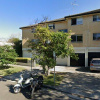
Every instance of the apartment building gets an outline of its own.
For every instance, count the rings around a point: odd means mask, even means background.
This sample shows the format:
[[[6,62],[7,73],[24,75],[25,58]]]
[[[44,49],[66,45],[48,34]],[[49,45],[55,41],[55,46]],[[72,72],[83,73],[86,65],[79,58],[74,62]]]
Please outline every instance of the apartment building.
[[[72,35],[71,36],[72,40],[71,42],[74,48],[75,52],[75,53],[79,55],[79,60],[77,61],[69,57],[67,57],[63,59],[59,57],[58,59],[57,57],[57,65],[61,65],[74,66],[85,66],[85,67],[89,66],[90,60],[93,58],[100,58],[100,9],[98,9],[96,10],[90,11],[73,15],[67,16],[66,16],[63,18],[50,21],[48,21],[44,23],[40,23],[38,24],[48,25],[50,29],[52,29],[54,31],[60,31],[69,32],[70,30],[72,31]],[[27,50],[29,49],[27,45],[28,45],[28,40],[32,40],[33,39],[33,35],[32,34],[36,25],[33,25],[29,26],[22,27],[19,29],[22,29],[22,43],[23,57],[30,57],[31,55],[31,53],[28,53]]]

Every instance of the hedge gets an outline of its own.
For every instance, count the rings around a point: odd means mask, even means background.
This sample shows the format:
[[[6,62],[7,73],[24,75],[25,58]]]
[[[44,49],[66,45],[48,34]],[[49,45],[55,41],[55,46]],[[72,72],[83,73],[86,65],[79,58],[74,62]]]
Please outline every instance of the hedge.
[[[16,62],[29,63],[27,62],[31,60],[31,58],[28,58],[18,57],[17,59],[16,57]]]

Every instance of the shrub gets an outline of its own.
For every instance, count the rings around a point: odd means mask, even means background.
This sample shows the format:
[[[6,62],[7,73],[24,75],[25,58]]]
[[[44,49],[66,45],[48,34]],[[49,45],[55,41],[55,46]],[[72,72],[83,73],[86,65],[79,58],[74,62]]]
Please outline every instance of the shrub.
[[[16,62],[28,63],[31,59],[32,58],[28,58],[18,57],[17,59],[16,57]]]
[[[15,51],[12,47],[13,46],[4,45],[6,46],[0,46],[0,66],[8,66],[6,65],[11,64],[15,62],[16,61],[15,57],[16,59],[17,55]]]

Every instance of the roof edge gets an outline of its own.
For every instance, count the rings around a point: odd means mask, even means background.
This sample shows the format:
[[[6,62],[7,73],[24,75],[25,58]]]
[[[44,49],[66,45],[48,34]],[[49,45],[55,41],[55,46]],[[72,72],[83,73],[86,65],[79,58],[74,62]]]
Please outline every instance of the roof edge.
[[[100,9],[98,9],[94,10],[85,12],[72,15],[66,16],[64,17],[66,18],[79,16],[91,14],[98,13],[100,13]]]

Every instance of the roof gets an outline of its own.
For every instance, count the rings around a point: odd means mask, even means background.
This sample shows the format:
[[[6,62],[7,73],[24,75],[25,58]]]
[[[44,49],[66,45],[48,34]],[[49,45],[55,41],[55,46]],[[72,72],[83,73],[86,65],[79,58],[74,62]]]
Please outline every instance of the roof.
[[[67,19],[63,18],[59,18],[59,19],[52,20],[44,22],[42,22],[39,24],[46,23],[57,22],[61,21],[65,21]]]
[[[21,29],[30,27],[34,27],[38,25],[38,24],[49,23],[55,22],[64,21],[66,20],[66,18],[79,16],[91,14],[98,13],[100,13],[100,9],[98,9],[90,11],[77,14],[66,16],[63,18],[61,18],[57,19],[44,22],[43,22],[36,24],[22,27],[19,28]]]
[[[32,24],[34,25],[23,26],[25,27],[20,27],[19,29],[31,27],[34,27],[38,25],[39,24]]]
[[[20,29],[24,28],[33,27],[37,26],[38,24],[49,23],[54,22],[65,21],[65,18],[60,18],[58,19],[52,20],[44,22],[43,22],[36,24],[27,26],[21,27],[20,28]]]
[[[100,13],[100,9],[98,9],[90,11],[77,14],[66,16],[64,17],[66,18],[79,16],[91,14],[98,13]]]

